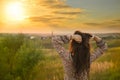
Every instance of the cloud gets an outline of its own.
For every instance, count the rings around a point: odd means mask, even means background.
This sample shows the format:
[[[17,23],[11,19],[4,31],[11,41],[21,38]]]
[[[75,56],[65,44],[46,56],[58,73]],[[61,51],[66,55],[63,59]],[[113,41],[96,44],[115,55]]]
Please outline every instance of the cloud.
[[[103,24],[101,23],[94,23],[90,22],[92,23],[88,22],[90,23],[84,23],[84,24],[92,26],[99,26]]]
[[[43,17],[42,17],[30,17],[26,19],[30,19],[28,20],[35,22],[39,22],[39,21],[43,22],[47,22],[51,19]]]
[[[120,22],[120,19],[117,19],[115,20],[112,21],[119,22]]]
[[[61,9],[70,8],[72,7],[64,3],[64,1],[58,0],[45,0],[43,1],[39,1],[38,3],[42,5],[43,6],[47,7],[48,8]],[[41,4],[41,3],[42,3],[43,4]]]
[[[63,9],[72,8],[70,6],[66,5],[54,4],[56,5],[49,6],[49,8],[59,9]]]
[[[45,2],[44,0],[42,6],[53,9],[64,9],[71,8],[71,6],[67,5],[62,2],[62,3],[59,1],[52,0],[50,1],[46,0]]]
[[[77,16],[83,12],[82,9],[78,8],[74,8],[66,4],[64,0],[38,0],[37,2],[37,0],[29,2],[29,0],[28,1],[27,3],[29,4],[28,6],[28,8],[30,4],[33,5],[34,3],[34,9],[38,9],[36,13],[37,13],[37,15],[33,14],[35,15],[30,15],[29,18],[26,18],[33,22],[51,22],[48,24],[52,23],[50,24],[57,22],[57,25],[60,21],[60,23],[66,21],[64,20],[68,21],[66,20],[71,20],[76,19]],[[43,12],[40,12],[43,10],[39,8],[44,8]],[[45,11],[47,12],[45,14],[41,14]],[[32,6],[29,7],[33,8]],[[32,12],[34,12],[33,10]]]
[[[105,29],[108,33],[110,31],[116,32],[115,31],[119,32],[120,30],[120,19],[115,19],[117,20],[112,20],[100,22],[96,22],[92,23],[94,22],[84,23],[85,26],[88,26],[88,28],[91,28],[95,30],[95,29],[98,30],[96,29],[101,30],[105,31]]]
[[[52,13],[58,14],[69,15],[77,15],[83,13],[80,11],[73,12],[75,11],[67,12],[66,11],[62,12],[57,11]]]
[[[93,22],[83,23],[90,26],[101,26],[114,25],[120,25],[120,19],[115,19],[117,20],[108,20],[100,22]]]
[[[33,21],[34,22],[49,22],[53,21],[58,22],[62,20],[69,20],[73,18],[63,17],[58,16],[58,17],[47,15],[42,16],[38,17],[39,16],[35,17],[30,17],[26,19]]]

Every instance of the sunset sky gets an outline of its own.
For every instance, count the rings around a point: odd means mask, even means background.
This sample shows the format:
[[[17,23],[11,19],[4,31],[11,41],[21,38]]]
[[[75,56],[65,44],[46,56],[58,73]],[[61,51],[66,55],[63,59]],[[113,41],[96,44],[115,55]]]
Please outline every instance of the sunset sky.
[[[58,33],[70,33],[76,30],[78,30],[86,32],[99,33],[103,33],[120,32],[120,0],[0,0],[0,33],[43,33],[49,33],[53,32]]]

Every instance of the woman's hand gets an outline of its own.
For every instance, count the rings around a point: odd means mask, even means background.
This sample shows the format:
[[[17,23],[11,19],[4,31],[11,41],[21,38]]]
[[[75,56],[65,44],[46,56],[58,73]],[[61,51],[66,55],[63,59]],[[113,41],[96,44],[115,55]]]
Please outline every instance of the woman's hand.
[[[95,42],[100,42],[102,39],[100,37],[93,35],[93,40],[97,41]]]

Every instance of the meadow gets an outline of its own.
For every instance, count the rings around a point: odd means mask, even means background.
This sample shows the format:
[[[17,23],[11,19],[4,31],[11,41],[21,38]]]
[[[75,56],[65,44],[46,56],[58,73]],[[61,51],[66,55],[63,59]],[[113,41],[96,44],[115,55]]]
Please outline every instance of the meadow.
[[[64,75],[64,71],[63,69],[61,60],[58,54],[54,48],[52,46],[51,42],[51,38],[47,36],[48,37],[44,38],[38,35],[34,35],[34,38],[32,34],[0,34],[0,75],[0,80],[63,80]],[[116,38],[112,37],[108,36],[110,37],[103,37],[106,41],[108,44],[108,50],[99,58],[94,62],[92,63],[91,67],[90,76],[90,80],[120,80],[120,57],[120,38],[118,37]],[[93,41],[92,44],[94,47],[95,43]],[[93,50],[95,49],[91,49]]]

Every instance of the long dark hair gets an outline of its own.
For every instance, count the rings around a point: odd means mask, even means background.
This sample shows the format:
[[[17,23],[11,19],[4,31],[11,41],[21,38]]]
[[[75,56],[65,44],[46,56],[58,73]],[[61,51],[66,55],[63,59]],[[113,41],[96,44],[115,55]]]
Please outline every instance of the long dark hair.
[[[74,40],[71,41],[71,52],[70,50],[73,61],[73,63],[75,70],[75,72],[76,74],[81,73],[86,70],[89,76],[90,62],[90,48],[89,41],[90,37],[93,37],[91,35],[87,33],[83,33],[79,31],[75,31],[74,35],[75,34],[82,36],[82,41],[83,42],[79,43]]]

